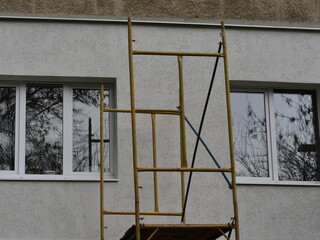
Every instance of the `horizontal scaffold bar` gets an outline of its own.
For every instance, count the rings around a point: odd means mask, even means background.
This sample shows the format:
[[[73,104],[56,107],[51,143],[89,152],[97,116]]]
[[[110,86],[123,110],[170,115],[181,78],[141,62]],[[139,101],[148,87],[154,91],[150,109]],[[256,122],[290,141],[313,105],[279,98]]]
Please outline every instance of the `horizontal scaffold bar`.
[[[140,51],[134,50],[133,53],[135,55],[159,55],[176,56],[191,56],[208,57],[224,57],[224,54],[222,53],[208,53],[190,52],[170,52],[152,51]]]
[[[131,110],[117,109],[103,109],[104,112],[114,112],[127,113],[131,113]]]
[[[161,109],[136,109],[135,111],[136,113],[149,114],[158,114],[175,115],[180,115],[181,113],[181,111],[179,110]],[[129,113],[133,112],[131,110],[117,109],[103,109],[104,112],[116,112],[125,113]]]
[[[182,214],[182,212],[139,212],[139,215],[153,215],[174,216],[181,216]],[[117,211],[104,211],[104,214],[113,215],[135,215],[135,212]]]
[[[144,228],[214,228],[219,229],[217,228],[223,229],[227,228],[231,228],[235,227],[231,224],[158,224],[142,224],[141,227]]]
[[[231,172],[231,168],[154,168],[140,167],[136,169],[138,170],[136,171],[143,172]]]
[[[136,109],[136,113],[140,113],[153,114],[161,114],[176,115],[180,115],[181,113],[181,111],[179,110],[174,110],[158,109]]]

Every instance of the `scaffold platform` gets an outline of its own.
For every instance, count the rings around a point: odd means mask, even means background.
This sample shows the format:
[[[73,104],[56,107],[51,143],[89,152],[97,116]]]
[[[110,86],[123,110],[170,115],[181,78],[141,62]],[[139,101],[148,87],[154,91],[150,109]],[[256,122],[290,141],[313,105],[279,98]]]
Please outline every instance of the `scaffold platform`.
[[[211,225],[190,224],[186,224],[154,225],[140,224],[140,236],[141,240],[175,240],[173,239],[182,240],[215,240],[231,231],[233,228],[231,224]],[[120,240],[136,240],[136,226],[134,225],[130,228],[129,228],[125,234]]]

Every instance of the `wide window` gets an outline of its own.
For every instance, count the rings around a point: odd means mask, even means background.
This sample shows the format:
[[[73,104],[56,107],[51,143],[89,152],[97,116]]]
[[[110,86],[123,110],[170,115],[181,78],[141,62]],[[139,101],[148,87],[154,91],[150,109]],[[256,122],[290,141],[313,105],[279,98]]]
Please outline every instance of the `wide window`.
[[[319,140],[319,134],[316,99],[316,91],[286,90],[269,89],[263,90],[244,90],[240,89],[231,91],[234,139],[234,148],[238,181],[251,183],[258,182],[264,183],[273,182],[290,183],[294,182],[309,183],[320,181]]]
[[[100,93],[98,84],[83,85],[79,84],[48,84],[20,83],[22,84],[0,86],[0,179],[34,179],[81,180],[85,179],[92,180],[98,179],[100,169],[99,148],[100,128],[99,115]],[[114,123],[113,114],[105,113],[104,131],[105,135],[103,140],[105,144],[105,173],[108,178],[115,178],[114,147]],[[104,100],[105,107],[112,107],[113,97],[113,85],[105,85]]]

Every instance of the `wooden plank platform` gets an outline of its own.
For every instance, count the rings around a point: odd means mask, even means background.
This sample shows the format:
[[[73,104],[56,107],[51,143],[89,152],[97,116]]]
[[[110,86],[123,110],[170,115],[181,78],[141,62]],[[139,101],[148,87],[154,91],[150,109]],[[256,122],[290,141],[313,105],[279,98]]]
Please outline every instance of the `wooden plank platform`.
[[[233,228],[230,224],[210,225],[205,225],[183,224],[177,225],[141,225],[140,234],[141,232],[141,240],[148,240],[151,235],[154,234],[151,240],[214,240],[222,236],[220,230],[224,233],[228,232]],[[130,228],[129,228],[125,234],[120,240],[135,240],[135,224]]]

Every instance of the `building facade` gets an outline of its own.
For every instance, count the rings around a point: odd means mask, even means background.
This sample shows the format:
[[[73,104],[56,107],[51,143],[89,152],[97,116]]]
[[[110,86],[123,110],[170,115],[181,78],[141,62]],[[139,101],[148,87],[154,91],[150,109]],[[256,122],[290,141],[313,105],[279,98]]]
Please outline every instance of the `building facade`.
[[[1,120],[0,161],[0,239],[99,239],[99,147],[96,141],[99,137],[99,85],[105,85],[105,105],[111,108],[130,109],[130,100],[127,27],[126,16],[133,16],[133,47],[138,50],[216,52],[220,41],[220,20],[225,20],[227,37],[233,120],[241,239],[298,239],[315,240],[320,238],[320,164],[319,160],[320,38],[320,6],[317,1],[263,2],[232,1],[118,1],[3,1],[1,6],[0,31],[0,114]],[[132,167],[131,120],[128,114],[105,114],[105,156],[106,162],[105,209],[133,211],[134,201]],[[138,108],[175,108],[178,104],[178,65],[175,57],[135,56],[136,101]],[[231,191],[221,174],[194,174],[186,215],[188,223],[228,223],[233,216]],[[221,166],[230,167],[229,158],[226,105],[222,63],[220,61],[202,135]],[[197,129],[199,124],[214,65],[214,59],[185,57],[184,62],[186,116]],[[157,120],[158,165],[177,167],[179,163],[179,123],[172,117],[160,116]],[[162,211],[178,211],[180,206],[179,174],[161,173],[159,177],[159,206]],[[144,166],[152,166],[152,147],[151,120],[149,116],[138,116],[137,121],[139,163]],[[134,222],[134,216],[106,216],[106,239],[119,239]],[[153,194],[152,175],[141,175],[141,206],[145,212],[153,208]],[[204,148],[200,145],[196,167],[210,167],[214,164]],[[141,222],[180,223],[179,217],[155,217],[147,216]],[[190,164],[196,138],[187,125],[188,164]]]

